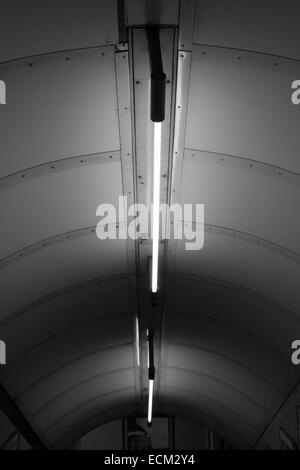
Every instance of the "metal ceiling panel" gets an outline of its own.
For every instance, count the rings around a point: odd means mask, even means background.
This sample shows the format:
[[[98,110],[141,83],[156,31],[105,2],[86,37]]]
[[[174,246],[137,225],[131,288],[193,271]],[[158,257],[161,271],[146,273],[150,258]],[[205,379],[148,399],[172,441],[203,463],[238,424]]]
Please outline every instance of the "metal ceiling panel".
[[[183,384],[182,387],[168,387],[163,395],[164,397],[164,401],[168,400],[172,404],[171,408],[178,410],[178,414],[181,406],[183,405],[185,416],[189,416],[186,407],[193,411],[190,416],[194,416],[197,420],[197,414],[202,423],[209,423],[205,418],[205,415],[210,417],[210,427],[224,430],[224,435],[232,437],[229,442],[234,442],[237,447],[240,439],[247,442],[253,438],[256,428],[240,415],[233,410],[226,406],[225,402],[219,402],[208,396],[202,395],[201,392],[185,390]],[[230,427],[230,434],[225,430],[227,426]],[[239,439],[235,436],[239,434]],[[185,403],[189,406],[184,407]]]
[[[72,441],[101,424],[109,421],[115,419],[120,416],[129,415],[129,416],[135,412],[134,397],[134,387],[129,387],[101,396],[97,396],[89,401],[84,402],[70,414],[65,416],[58,422],[45,432],[47,439],[53,442],[54,448],[66,448]]]
[[[0,108],[1,146],[4,156],[0,163],[0,173],[1,177],[33,167],[62,159],[114,151],[120,148],[119,139],[114,60],[114,47],[108,47],[87,51],[75,52],[68,55],[56,55],[32,62],[32,67],[25,63],[7,66],[6,70],[1,71],[1,78],[6,81],[8,97],[6,106]]]
[[[259,161],[298,173],[300,169],[298,156],[300,151],[299,130],[300,118],[297,107],[291,103],[291,85],[299,70],[299,64],[283,63],[277,63],[272,60],[245,54],[241,55],[236,52],[204,48],[199,46],[193,46],[193,54],[186,140],[185,147],[189,149],[221,153]]]
[[[95,233],[90,231],[81,237],[68,239],[49,247],[44,248],[9,264],[4,268],[0,270],[0,276],[3,292],[1,299],[1,319],[5,318],[10,314],[46,295],[74,284],[97,278],[127,273],[126,246],[123,240],[110,240],[102,241],[98,240]]]
[[[189,345],[195,347],[199,346],[206,350],[210,350],[229,358],[234,361],[238,361],[240,364],[256,373],[260,376],[264,377],[277,388],[282,389],[291,383],[295,376],[295,370],[290,360],[285,356],[274,349],[246,333],[227,324],[202,315],[195,316],[182,314],[173,312],[174,319],[170,324],[170,335],[171,341],[181,344]],[[185,319],[185,327],[182,326]]]
[[[226,383],[216,378],[199,374],[184,370],[172,369],[169,368],[166,375],[166,387],[179,387],[181,383],[190,392],[197,391],[202,395],[206,396],[220,403],[224,403],[238,414],[242,416],[246,416],[250,423],[256,426],[262,425],[261,424],[266,415],[266,410],[252,400],[252,398],[232,387],[230,383]]]
[[[58,0],[54,0],[48,3],[37,0],[30,0],[23,2],[16,0],[2,3],[1,9],[0,30],[0,61],[7,61],[12,59],[63,50],[111,44],[116,44],[118,40],[117,7],[117,0],[88,0],[84,2],[73,1],[71,8],[69,2]]]
[[[36,245],[36,249],[40,248],[43,243],[49,244],[53,243],[55,238],[65,234],[65,236],[76,236],[76,232],[86,228],[95,228],[100,219],[96,215],[96,211],[99,204],[108,202],[118,208],[118,199],[122,192],[122,178],[120,162],[107,163],[111,161],[107,158],[106,163],[67,170],[35,178],[0,192],[0,211],[5,222],[1,225],[0,232],[2,243],[0,249],[0,263],[6,257],[18,251],[25,250]]]
[[[58,290],[26,307],[9,316],[1,325],[1,337],[5,339],[6,344],[11,344],[9,351],[9,362],[13,363],[17,358],[46,341],[46,340],[71,327],[98,318],[102,318],[104,324],[107,317],[114,316],[130,311],[128,293],[128,282],[127,275],[96,279],[70,286],[65,289]],[[24,336],[28,324],[30,324],[30,331]],[[117,288],[118,296],[113,295]]]
[[[184,242],[178,244],[177,259],[177,271],[205,276],[216,279],[222,280],[242,286],[270,299],[284,307],[296,313],[299,309],[300,295],[297,287],[300,274],[300,265],[292,260],[266,249],[258,244],[253,244],[234,235],[228,236],[208,231],[206,235],[204,248],[200,251],[185,251]]]
[[[300,36],[298,19],[299,15],[299,2],[295,0],[289,0],[285,2],[275,2],[271,0],[260,1],[256,0],[227,0],[223,2],[216,0],[196,0],[197,10],[194,33],[194,43],[215,45],[224,47],[253,50],[264,53],[291,57],[295,59],[300,59]]]
[[[234,449],[245,449],[247,446],[247,441],[241,433],[235,432],[228,426],[226,422],[221,421],[218,416],[209,414],[209,410],[205,406],[201,409],[193,407],[193,401],[189,402],[184,399],[184,394],[177,393],[176,390],[169,388],[168,394],[165,393],[161,396],[159,409],[161,413],[166,414],[173,415],[173,410],[176,409],[176,417],[183,417],[183,418],[198,422],[210,429],[217,429],[220,434],[232,444]]]
[[[266,409],[270,408],[275,405],[282,396],[282,392],[271,384],[266,378],[257,374],[249,368],[243,366],[242,364],[212,350],[207,350],[199,344],[198,348],[171,342],[168,347],[168,360],[167,367],[180,369],[216,378],[222,382],[227,383],[246,396],[251,397],[256,402]]]
[[[130,315],[127,313],[116,316],[112,315],[105,319],[105,326],[102,318],[96,318],[70,327],[49,338],[9,365],[6,370],[6,374],[10,380],[18,394],[26,390],[26,389],[71,361],[93,351],[110,348],[128,343],[132,340],[131,331]],[[100,364],[99,365],[99,373],[101,373]]]
[[[77,385],[75,389],[69,391],[59,397],[45,408],[37,413],[35,418],[39,426],[43,429],[48,429],[62,421],[69,415],[75,412],[81,406],[96,398],[100,398],[106,395],[109,395],[122,389],[129,389],[134,387],[134,375],[133,368],[130,369],[120,370],[104,375],[99,375],[94,377],[90,377],[86,382]]]
[[[249,163],[244,169],[233,163],[226,163],[226,157],[219,156],[218,161],[211,159],[209,154],[206,160],[202,160],[197,154],[193,153],[189,157],[185,157],[181,200],[182,204],[196,203],[205,205],[205,223],[210,226],[222,227],[227,228],[233,233],[237,231],[252,235],[254,244],[260,239],[261,244],[265,239],[265,247],[269,242],[269,247],[275,249],[277,244],[277,251],[285,250],[287,255],[291,252],[295,253],[295,257],[300,263],[300,220],[295,215],[299,206],[299,197],[300,175],[298,179],[298,185],[292,183],[278,175],[267,175],[254,163]]]
[[[65,364],[64,366],[45,376],[39,381],[22,393],[21,399],[27,406],[33,414],[40,410],[67,391],[72,389],[78,384],[82,383],[89,378],[98,376],[100,373],[105,377],[113,371],[117,372],[133,366],[132,344],[125,344],[105,349],[99,348],[99,351],[93,351]]]
[[[295,333],[300,327],[300,316],[283,309],[280,305],[273,303],[268,299],[249,290],[244,289],[238,285],[219,280],[215,280],[210,278],[177,274],[175,278],[174,295],[171,307],[172,311],[181,312],[195,316],[204,316],[214,319],[219,322],[230,325],[273,348],[289,360],[289,353],[288,345],[292,343]]]

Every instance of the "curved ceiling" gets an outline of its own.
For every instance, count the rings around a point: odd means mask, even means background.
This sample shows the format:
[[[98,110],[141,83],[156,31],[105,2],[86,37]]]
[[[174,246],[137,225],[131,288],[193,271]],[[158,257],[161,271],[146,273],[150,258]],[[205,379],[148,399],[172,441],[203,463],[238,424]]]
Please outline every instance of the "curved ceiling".
[[[104,203],[118,204],[118,198],[128,190],[132,167],[126,163],[120,109],[128,118],[131,105],[120,100],[115,46],[118,42],[117,1],[74,2],[71,10],[59,1],[45,7],[33,0],[29,2],[9,2],[0,21],[0,78],[7,82],[7,105],[0,108],[1,157],[0,162],[0,282],[1,288],[0,335],[8,347],[8,365],[1,370],[1,381],[33,429],[48,447],[64,447],[97,425],[114,418],[141,412],[145,406],[144,375],[136,359],[136,315],[138,310],[136,281],[139,250],[122,240],[99,241],[95,235],[97,205]],[[290,360],[290,344],[300,335],[299,298],[299,174],[300,170],[299,111],[290,101],[290,85],[300,71],[300,36],[296,14],[297,2],[242,2],[206,1],[187,2],[196,8],[194,32],[188,52],[191,62],[189,81],[183,84],[187,98],[185,139],[183,144],[181,185],[169,188],[180,193],[179,202],[205,204],[205,244],[202,251],[185,251],[183,242],[171,243],[166,252],[168,286],[163,307],[163,328],[155,348],[159,375],[155,391],[154,411],[192,417],[217,430],[237,448],[251,447],[300,377]],[[167,25],[179,22],[179,2],[164,2],[158,18]],[[128,25],[144,23],[149,11],[132,0],[127,2]],[[132,147],[126,155],[131,160]]]

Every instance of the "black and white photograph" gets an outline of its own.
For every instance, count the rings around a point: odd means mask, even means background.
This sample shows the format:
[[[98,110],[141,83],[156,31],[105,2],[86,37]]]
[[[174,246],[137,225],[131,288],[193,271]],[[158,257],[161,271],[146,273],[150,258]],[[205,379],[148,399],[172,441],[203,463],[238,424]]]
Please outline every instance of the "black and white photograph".
[[[31,455],[36,451],[98,452],[97,465],[120,465],[132,468],[143,465],[199,465],[210,452],[262,451],[300,451],[300,0],[0,0],[0,450]]]

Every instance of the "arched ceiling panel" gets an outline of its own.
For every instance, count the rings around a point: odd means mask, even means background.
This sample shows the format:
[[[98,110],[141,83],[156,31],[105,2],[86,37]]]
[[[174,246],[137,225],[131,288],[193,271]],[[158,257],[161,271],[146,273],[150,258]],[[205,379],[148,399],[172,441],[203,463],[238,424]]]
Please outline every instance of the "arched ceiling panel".
[[[0,61],[7,61],[13,59],[60,50],[73,49],[117,43],[118,34],[117,13],[117,0],[106,1],[102,0],[88,0],[83,3],[76,0],[71,3],[54,0],[49,3],[43,3],[37,0],[30,0],[23,2],[14,0],[4,3],[0,23]]]
[[[200,391],[187,390],[179,386],[177,387],[168,386],[166,393],[163,393],[165,402],[167,400],[183,404],[188,403],[189,407],[194,410],[194,416],[197,416],[197,412],[201,415],[204,413],[211,417],[213,423],[221,422],[222,424],[221,428],[229,424],[231,430],[233,434],[239,433],[244,441],[251,440],[255,430],[255,426],[233,410],[227,406],[225,400],[220,402],[208,396],[202,395]],[[237,442],[236,437],[234,442]]]
[[[120,371],[133,366],[133,351],[132,344],[123,344],[125,345],[114,346],[110,348],[99,348],[99,350],[90,351],[58,368],[52,373],[46,375],[40,380],[25,390],[19,399],[27,404],[28,408],[34,414],[43,409],[57,398],[86,380],[91,377],[95,377],[101,373],[105,377],[109,380],[109,374],[113,371]]]
[[[15,390],[19,393],[32,385],[39,380],[76,358],[80,358],[80,356],[98,349],[110,348],[114,346],[123,345],[132,340],[130,314],[120,314],[117,316],[110,316],[105,319],[105,328],[103,318],[96,318],[74,326],[50,338],[39,346],[9,365],[6,373],[8,377],[14,384]],[[118,330],[115,326],[117,320]]]
[[[35,348],[46,340],[75,325],[90,321],[95,318],[102,318],[105,324],[107,316],[117,316],[130,311],[128,292],[128,282],[127,275],[104,278],[73,285],[61,290],[53,292],[48,296],[42,298],[9,316],[1,325],[1,334],[7,344],[12,344],[9,353],[9,362],[13,363],[18,357]],[[24,335],[28,324],[30,324],[30,330]],[[118,288],[118,296],[113,295]]]
[[[45,408],[39,411],[35,416],[38,424],[41,428],[50,430],[53,427],[57,427],[66,420],[70,419],[74,413],[89,402],[114,393],[119,391],[120,389],[132,389],[134,385],[134,373],[132,367],[124,370],[120,370],[108,374],[91,377],[85,382],[77,385],[75,389],[70,391],[59,397]],[[122,387],[119,386],[121,382]]]
[[[118,198],[122,193],[122,178],[120,162],[107,163],[111,161],[107,155],[105,162],[85,167],[62,171],[41,177],[19,184],[1,192],[0,207],[4,222],[1,226],[1,238],[4,242],[0,249],[0,256],[2,260],[8,256],[26,249],[32,250],[40,248],[44,243],[50,244],[55,242],[55,237],[72,234],[73,236],[80,235],[80,230],[88,228],[95,228],[100,219],[96,215],[96,211],[99,204],[109,202],[118,208]]]
[[[294,377],[295,371],[292,364],[287,365],[288,361],[282,354],[247,334],[228,325],[224,324],[220,325],[218,321],[203,316],[193,317],[177,313],[173,313],[173,320],[170,324],[170,336],[174,342],[194,346],[201,345],[206,351],[211,349],[217,353],[237,361],[242,365],[250,369],[266,379],[275,386],[280,387],[281,381],[285,383]],[[186,325],[184,329],[182,323],[185,319]]]
[[[253,236],[254,241],[260,239],[264,240],[270,244],[278,245],[284,249],[298,255],[298,261],[300,261],[300,248],[299,244],[300,232],[300,220],[293,215],[298,211],[299,199],[299,185],[289,183],[287,179],[281,180],[280,174],[276,177],[268,176],[256,169],[254,164],[249,163],[247,168],[241,168],[225,162],[226,157],[219,157],[219,162],[209,160],[209,155],[204,162],[198,154],[192,153],[185,157],[182,192],[182,203],[196,203],[205,205],[205,223],[209,225],[227,228],[233,232],[237,230]],[[297,181],[300,185],[300,175]]]
[[[91,416],[100,413],[103,421],[115,413],[109,406],[124,410],[124,400],[128,409],[135,409],[136,382],[133,319],[135,314],[130,305],[126,240],[98,241],[96,234],[96,208],[102,203],[118,204],[118,197],[123,194],[115,65],[115,45],[118,39],[116,2],[101,2],[90,2],[88,13],[85,6],[74,4],[68,14],[61,2],[42,8],[35,2],[30,2],[36,9],[29,19],[30,5],[18,8],[19,18],[14,8],[7,8],[6,26],[11,23],[10,35],[19,26],[18,34],[26,36],[33,23],[37,24],[34,35],[36,41],[19,43],[0,50],[0,70],[9,94],[6,107],[0,113],[2,159],[0,165],[1,212],[5,221],[1,229],[0,277],[3,281],[1,300],[1,335],[10,345],[8,367],[1,373],[1,379],[23,414],[39,435],[45,432],[53,445],[58,438],[69,435],[71,430]],[[48,36],[55,23],[56,36]]]
[[[3,294],[1,298],[1,319],[5,318],[10,314],[36,300],[55,291],[77,283],[97,278],[123,274],[127,272],[126,245],[125,241],[119,240],[108,240],[100,242],[93,231],[91,230],[80,238],[66,238],[53,246],[45,247],[27,256],[20,256],[18,260],[10,263],[0,270],[0,278],[3,290]],[[17,297],[13,292],[18,292]]]
[[[244,289],[240,286],[231,284],[220,280],[182,274],[178,273],[175,278],[174,295],[170,308],[174,311],[183,312],[187,314],[208,316],[218,321],[227,323],[270,346],[288,358],[289,352],[287,347],[293,340],[295,333],[300,327],[300,316],[295,314],[266,298],[258,295],[254,292]]]
[[[218,429],[222,436],[228,440],[228,442],[234,443],[234,448],[245,448],[247,445],[247,441],[241,433],[235,431],[227,425],[228,423],[221,421],[218,417],[210,415],[208,411],[204,407],[200,410],[196,408],[193,408],[193,403],[186,400],[183,394],[177,394],[175,389],[170,388],[167,394],[163,394],[160,400],[159,409],[161,413],[173,415],[174,411],[172,410],[176,409],[176,416],[179,416],[193,420],[199,421],[210,429]]]
[[[135,413],[134,394],[133,389],[129,388],[105,395],[99,396],[84,404],[68,416],[65,416],[63,420],[54,425],[45,432],[49,441],[54,442],[55,448],[66,448],[72,441],[101,424],[115,419],[121,416],[129,416]]]
[[[218,50],[197,46],[193,46],[190,92],[186,140],[185,144],[186,148],[216,152],[253,159],[299,173],[299,141],[298,137],[299,121],[298,109],[291,102],[291,86],[299,69],[299,64],[293,65],[284,63],[274,66],[274,62],[263,58],[245,54],[241,57],[237,52]]]
[[[5,158],[1,159],[0,170],[1,177],[38,165],[69,157],[83,156],[102,152],[111,152],[120,148],[119,140],[114,60],[114,47],[108,47],[87,51],[75,52],[69,56],[56,55],[44,58],[29,66],[24,63],[10,66],[0,74],[5,81],[9,95],[4,111],[1,107],[0,122],[2,133],[2,148],[5,153]]]
[[[165,322],[166,343],[162,353],[160,393],[164,398],[184,407],[186,402],[202,415],[208,412],[218,429],[229,427],[232,440],[238,446],[237,434],[251,444],[299,378],[290,360],[290,345],[300,331],[298,314],[300,302],[297,286],[299,275],[299,222],[296,216],[299,204],[298,113],[290,98],[291,84],[300,68],[296,61],[275,58],[269,54],[287,55],[288,37],[277,43],[270,41],[277,27],[290,32],[276,4],[272,9],[274,23],[267,22],[265,6],[257,5],[258,23],[254,28],[253,2],[249,16],[250,2],[224,4],[214,2],[197,2],[197,14],[192,55],[191,77],[180,202],[205,204],[205,242],[202,251],[186,251],[183,242],[177,242],[173,282]],[[290,24],[292,36],[299,33]],[[248,35],[247,24],[256,36]],[[296,44],[293,53],[299,59]],[[248,49],[253,52],[235,49]]]
[[[168,368],[188,371],[216,378],[225,383],[227,383],[246,396],[251,397],[257,403],[265,409],[267,409],[278,401],[281,396],[281,390],[268,381],[266,377],[259,375],[249,368],[243,366],[238,358],[236,360],[212,350],[207,350],[199,341],[199,347],[189,346],[183,344],[175,343],[175,338],[172,338],[168,346],[167,360]]]
[[[264,53],[290,57],[296,59],[300,59],[300,36],[298,24],[298,6],[297,2],[290,0],[284,3],[267,0],[261,1],[245,0],[241,1],[229,0],[222,2],[215,0],[197,0],[197,10],[194,33],[194,43],[214,45],[224,47],[253,50]]]
[[[242,394],[239,389],[235,389],[229,382],[223,382],[217,378],[184,370],[169,368],[166,374],[166,387],[178,387],[180,383],[183,384],[188,384],[188,389],[192,391],[197,391],[202,395],[208,397],[220,403],[224,403],[236,413],[241,416],[249,416],[248,420],[252,425],[257,426],[261,424],[262,419],[265,415],[266,410],[258,403],[254,401],[251,397],[246,394]]]
[[[296,313],[298,312],[299,302],[299,293],[297,288],[300,271],[299,264],[277,253],[271,251],[257,244],[250,243],[236,236],[226,236],[212,231],[206,233],[204,248],[200,251],[185,251],[184,244],[180,242],[177,255],[177,271],[205,276],[228,281],[256,292],[278,303],[284,307]]]

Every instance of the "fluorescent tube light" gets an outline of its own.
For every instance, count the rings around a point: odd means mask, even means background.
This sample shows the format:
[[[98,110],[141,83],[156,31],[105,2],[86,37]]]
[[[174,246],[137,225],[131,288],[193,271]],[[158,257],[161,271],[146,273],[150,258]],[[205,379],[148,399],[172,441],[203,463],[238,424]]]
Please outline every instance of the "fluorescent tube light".
[[[150,364],[150,354],[149,339],[149,329],[146,330],[147,342],[147,366],[149,370]]]
[[[139,320],[137,314],[136,317],[136,322],[135,326],[136,330],[136,349],[137,361],[137,365],[140,366],[140,337]]]
[[[153,392],[154,382],[153,380],[149,380],[149,388],[148,405],[148,424],[151,424],[152,420],[153,399]]]
[[[153,242],[152,251],[152,283],[151,281],[152,292],[155,293],[158,291],[158,268],[159,246],[160,224],[160,184],[161,162],[161,123],[154,122],[154,160],[153,183],[153,195],[152,218],[152,244]]]

